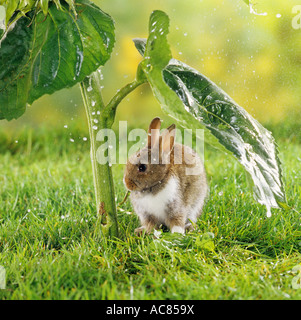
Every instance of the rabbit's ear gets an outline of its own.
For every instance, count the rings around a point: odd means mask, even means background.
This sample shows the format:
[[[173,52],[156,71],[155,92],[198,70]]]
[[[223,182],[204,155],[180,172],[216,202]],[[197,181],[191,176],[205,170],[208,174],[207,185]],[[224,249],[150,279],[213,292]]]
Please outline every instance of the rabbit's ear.
[[[153,148],[157,143],[158,145],[160,135],[161,119],[157,117],[151,121],[151,122],[149,126],[148,133],[148,147],[149,149]]]
[[[160,150],[162,150],[162,154],[165,155],[169,155],[170,153],[173,149],[175,141],[175,136],[176,132],[175,128],[176,128],[175,124],[173,124],[163,131],[160,141]]]

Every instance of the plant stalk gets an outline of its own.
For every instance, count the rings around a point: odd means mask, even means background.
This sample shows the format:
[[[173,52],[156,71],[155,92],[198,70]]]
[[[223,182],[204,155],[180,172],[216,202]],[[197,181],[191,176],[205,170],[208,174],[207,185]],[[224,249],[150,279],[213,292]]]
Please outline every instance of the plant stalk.
[[[111,165],[108,163],[102,164],[97,161],[97,148],[100,143],[97,140],[97,133],[103,129],[111,129],[114,122],[117,107],[122,100],[131,92],[147,80],[135,80],[120,89],[107,105],[105,107],[101,94],[100,73],[97,71],[84,79],[80,84],[81,91],[87,116],[90,138],[91,148],[90,150],[96,200],[97,211],[100,221],[102,233],[113,237],[118,237],[118,227],[114,187],[113,178]]]
[[[135,80],[124,86],[124,87],[117,91],[117,92],[107,105],[105,108],[105,111],[110,119],[114,119],[115,117],[117,107],[122,100],[131,92],[139,86],[147,81],[145,77],[144,79],[139,80]]]
[[[115,198],[112,170],[109,163],[101,164],[97,161],[97,149],[101,143],[97,141],[97,133],[102,129],[110,129],[115,119],[108,119],[107,114],[103,113],[105,107],[102,99],[100,85],[100,75],[98,71],[96,71],[80,83],[81,91],[85,107],[88,123],[91,147],[90,152],[96,200],[97,213],[100,220],[101,230],[104,235],[108,235],[112,237],[118,237],[118,228]]]

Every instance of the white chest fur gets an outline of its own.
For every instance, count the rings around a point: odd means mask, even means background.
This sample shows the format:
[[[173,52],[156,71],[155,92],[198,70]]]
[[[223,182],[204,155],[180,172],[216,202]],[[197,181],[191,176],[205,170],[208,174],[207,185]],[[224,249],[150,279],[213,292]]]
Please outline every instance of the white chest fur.
[[[134,204],[135,210],[138,215],[144,213],[148,213],[153,215],[158,218],[159,221],[164,222],[167,212],[167,205],[171,202],[175,201],[179,196],[179,189],[178,191],[179,185],[177,177],[171,177],[163,189],[154,195],[150,193],[145,194],[141,193],[135,197]]]

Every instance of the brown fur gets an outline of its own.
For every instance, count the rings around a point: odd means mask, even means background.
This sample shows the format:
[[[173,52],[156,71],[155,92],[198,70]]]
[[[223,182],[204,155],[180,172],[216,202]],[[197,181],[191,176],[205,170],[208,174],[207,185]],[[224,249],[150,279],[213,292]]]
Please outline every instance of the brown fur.
[[[144,229],[148,234],[154,228],[163,223],[172,230],[175,227],[180,227],[184,229],[191,229],[190,215],[194,223],[201,212],[208,189],[205,171],[202,163],[196,152],[186,146],[174,143],[175,135],[174,124],[167,129],[159,136],[158,131],[160,127],[160,123],[159,118],[154,118],[149,127],[148,145],[130,158],[127,163],[124,178],[125,186],[132,192],[130,197],[135,210],[139,217],[142,226],[135,231],[141,233]],[[144,197],[149,194],[154,196],[164,189],[172,177],[176,177],[178,184],[178,193],[176,198],[166,204],[164,211],[166,214],[163,221],[153,214],[151,208],[142,210],[137,204],[137,201],[143,201]],[[200,172],[196,175],[186,175],[186,169],[198,168]],[[146,162],[146,172],[139,172],[139,166]],[[170,158],[170,162],[166,163],[166,158]],[[151,163],[152,156],[156,163]]]

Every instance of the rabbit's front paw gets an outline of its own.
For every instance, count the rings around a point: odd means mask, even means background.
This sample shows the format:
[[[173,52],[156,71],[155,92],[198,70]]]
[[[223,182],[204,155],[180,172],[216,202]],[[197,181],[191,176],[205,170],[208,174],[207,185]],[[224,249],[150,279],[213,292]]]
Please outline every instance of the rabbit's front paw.
[[[179,226],[173,226],[171,229],[171,233],[176,233],[174,232],[178,233],[185,234],[185,229],[183,227]]]
[[[190,231],[194,231],[195,229],[195,228],[191,222],[187,223],[186,223],[185,227],[185,231],[189,232]]]
[[[146,228],[143,226],[140,227],[135,229],[134,231],[137,236],[142,236],[143,234],[144,232],[145,234]]]

